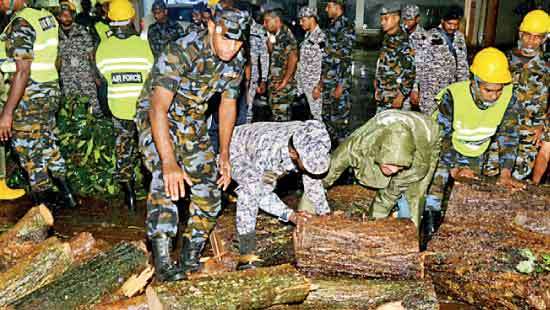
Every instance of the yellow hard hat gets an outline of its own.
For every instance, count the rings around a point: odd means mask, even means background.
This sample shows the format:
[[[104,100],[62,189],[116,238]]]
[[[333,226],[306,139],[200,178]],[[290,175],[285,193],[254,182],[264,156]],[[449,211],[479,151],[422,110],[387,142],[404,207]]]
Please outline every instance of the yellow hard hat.
[[[220,1],[221,0],[208,0],[207,6],[211,8],[212,8],[217,5]]]
[[[508,60],[504,53],[497,49],[492,47],[484,49],[477,53],[470,68],[472,73],[483,81],[488,83],[507,84],[513,81],[509,66]]]
[[[132,4],[127,0],[114,0],[110,1],[109,5],[108,18],[112,21],[124,21],[132,19],[135,15],[135,10]]]
[[[545,11],[541,10],[533,10],[526,15],[523,20],[520,26],[520,31],[525,32],[537,34],[542,34],[550,32],[550,17]]]

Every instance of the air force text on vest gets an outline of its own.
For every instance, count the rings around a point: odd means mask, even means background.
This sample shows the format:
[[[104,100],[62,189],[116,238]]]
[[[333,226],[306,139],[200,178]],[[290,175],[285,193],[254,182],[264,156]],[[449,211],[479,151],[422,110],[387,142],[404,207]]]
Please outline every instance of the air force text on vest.
[[[139,83],[139,84],[143,83],[142,73],[138,72],[123,72],[121,73],[113,73],[111,78],[113,84],[124,84]]]

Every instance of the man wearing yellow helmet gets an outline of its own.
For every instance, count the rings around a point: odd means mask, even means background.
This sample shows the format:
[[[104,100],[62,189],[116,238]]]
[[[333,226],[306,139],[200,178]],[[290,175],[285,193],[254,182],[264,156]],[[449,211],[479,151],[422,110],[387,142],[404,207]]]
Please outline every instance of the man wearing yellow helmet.
[[[475,57],[470,69],[472,76],[470,80],[452,84],[440,92],[436,97],[439,108],[434,114],[442,130],[442,148],[440,156],[440,161],[426,199],[425,227],[428,235],[434,232],[434,219],[440,217],[442,201],[449,175],[453,178],[476,178],[481,173],[483,164],[491,141],[497,141],[500,146],[499,162],[502,168],[498,183],[508,187],[521,188],[522,184],[512,178],[512,174],[518,141],[518,124],[519,112],[513,92],[512,77],[505,54],[494,48],[486,48],[479,52]]]

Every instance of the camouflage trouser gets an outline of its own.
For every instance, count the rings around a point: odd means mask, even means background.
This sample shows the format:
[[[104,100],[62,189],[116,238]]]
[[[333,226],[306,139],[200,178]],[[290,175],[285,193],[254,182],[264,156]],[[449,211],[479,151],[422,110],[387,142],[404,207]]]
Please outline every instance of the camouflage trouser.
[[[258,81],[256,80],[251,80],[248,86],[246,103],[247,103],[246,123],[251,123],[253,118],[253,108],[254,100],[256,96],[256,92],[259,85]]]
[[[304,87],[303,91],[306,98],[308,102],[310,110],[312,117],[316,120],[323,121],[323,117],[322,108],[323,110],[322,101],[322,97],[317,99],[314,99],[312,94],[315,87],[315,86],[311,87]]]
[[[290,108],[293,103],[295,98],[294,85],[288,85],[283,89],[277,92],[274,87],[275,81],[271,81],[270,86],[268,89],[268,103],[271,108],[272,112],[272,121],[291,121],[291,110]]]
[[[442,157],[440,159],[431,184],[428,191],[428,195],[426,197],[426,201],[425,210],[437,211],[441,211],[441,206],[450,175],[449,162],[453,162],[455,168],[468,168],[474,171],[477,175],[481,174],[483,166],[487,153],[479,157],[466,157],[456,152],[452,152],[453,154],[448,156],[454,156],[454,159]]]
[[[38,192],[51,189],[53,185],[49,177],[48,170],[54,178],[64,178],[66,173],[66,167],[65,162],[60,152],[57,142],[57,138],[54,133],[55,123],[55,114],[53,111],[38,115],[25,115],[16,111],[13,129],[12,144],[18,155],[21,165],[27,172],[32,191]],[[51,104],[51,100],[58,100],[54,97],[33,99],[30,105],[41,106]],[[20,107],[28,103],[21,101]]]
[[[351,103],[349,90],[345,89],[342,95],[339,99],[335,99],[332,95],[337,85],[337,84],[331,81],[326,81],[325,79],[322,102],[322,109],[323,119],[333,142],[333,147],[337,146],[337,143],[347,137],[350,133],[350,128],[349,126],[351,110]]]
[[[137,152],[137,132],[135,123],[131,120],[120,119],[113,117],[114,132],[116,137],[116,143],[115,150],[116,156],[117,180],[122,183],[130,183],[134,178],[134,166],[139,163],[139,160]]]
[[[221,210],[221,192],[216,186],[217,171],[216,158],[207,133],[206,120],[192,120],[191,117],[183,116],[179,119],[170,121],[170,135],[173,142],[175,156],[179,164],[191,178],[193,184],[190,189],[189,219],[183,237],[190,240],[192,248],[201,251],[212,229]],[[144,162],[147,168],[152,174],[152,178],[147,203],[147,215],[146,224],[148,237],[152,238],[161,234],[165,234],[171,237],[176,236],[179,222],[177,207],[165,191],[161,163],[156,147],[153,141],[149,122],[145,112],[144,117],[136,119],[139,132],[139,146],[144,158]]]

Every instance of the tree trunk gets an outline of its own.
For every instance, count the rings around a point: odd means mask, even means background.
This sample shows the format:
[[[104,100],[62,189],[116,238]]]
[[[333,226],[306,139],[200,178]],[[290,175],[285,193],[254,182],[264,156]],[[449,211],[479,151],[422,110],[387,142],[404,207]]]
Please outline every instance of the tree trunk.
[[[438,292],[478,307],[518,309],[546,309],[550,307],[550,264],[542,259],[544,254],[550,257],[550,189],[531,187],[525,191],[512,192],[496,185],[458,182],[454,186],[443,224],[427,248],[433,254],[426,256],[426,266]],[[529,273],[520,273],[518,267],[520,261],[533,266],[535,270]],[[530,264],[525,252],[526,248],[537,257]]]
[[[49,228],[53,225],[53,217],[50,211],[44,205],[40,205],[32,208],[21,218],[15,226],[0,235],[0,272],[5,270],[15,264],[19,258],[23,257],[31,253],[38,244],[46,239]]]
[[[358,185],[343,185],[332,187],[327,193],[327,198],[332,211],[342,211],[347,217],[367,217],[369,209],[376,195],[377,191]]]
[[[273,310],[290,310],[294,309],[307,310],[345,310],[352,309],[356,310],[377,309],[382,306],[392,303],[399,303],[402,309],[415,310],[434,310],[439,308],[437,297],[432,284],[424,281],[394,281],[382,280],[348,279],[322,278],[312,280],[312,290],[306,299],[303,304],[292,306],[276,306],[268,309]]]
[[[304,301],[310,290],[310,284],[308,280],[288,264],[269,268],[263,268],[227,273],[185,281],[167,283],[156,286],[150,286],[146,292],[149,308],[153,310],[191,309],[195,310],[204,309],[260,309],[279,304],[298,303]]]
[[[110,250],[97,256],[89,261],[68,271],[55,281],[19,300],[12,305],[14,309],[36,309],[69,310],[84,306],[91,307],[101,299],[103,295],[114,292],[121,287],[125,280],[134,274],[139,273],[146,268],[148,259],[144,245],[121,242]]]
[[[97,246],[97,242],[91,233],[86,232],[82,232],[70,239],[69,242],[72,254],[73,260],[73,267],[80,265],[88,261],[97,255],[101,252]]]
[[[92,309],[97,310],[148,310],[149,308],[147,302],[146,295],[140,295],[133,298],[120,300],[118,301],[97,305]]]
[[[423,277],[423,269],[422,258],[420,254],[416,229],[412,221],[392,218],[369,221],[354,220],[338,215],[315,218],[303,223],[298,224],[294,234],[294,247],[298,267],[308,273],[313,274],[326,274],[330,275],[345,274],[366,277],[403,279],[418,279]]]

